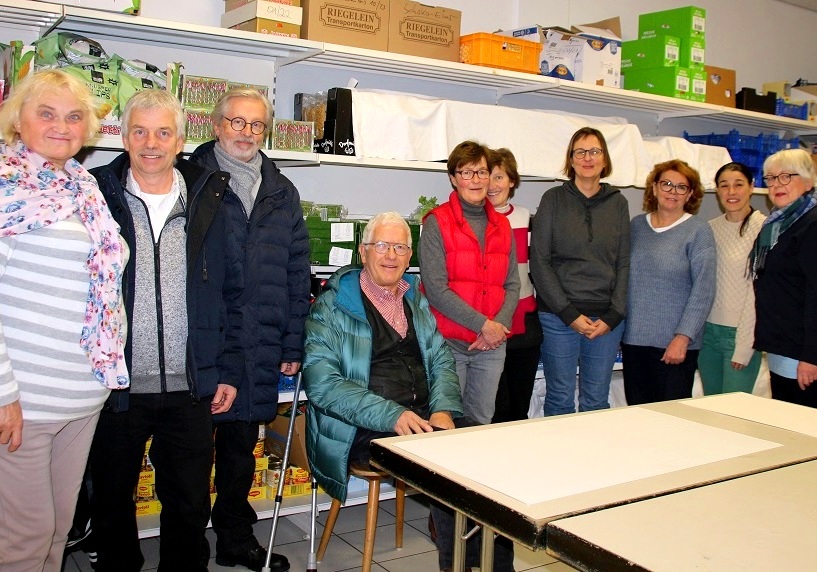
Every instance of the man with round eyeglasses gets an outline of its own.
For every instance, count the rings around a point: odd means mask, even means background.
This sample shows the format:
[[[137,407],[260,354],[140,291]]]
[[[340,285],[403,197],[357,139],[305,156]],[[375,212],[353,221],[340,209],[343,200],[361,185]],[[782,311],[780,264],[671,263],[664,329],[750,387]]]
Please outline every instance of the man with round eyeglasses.
[[[211,117],[216,140],[201,145],[190,158],[201,165],[230,173],[230,191],[224,199],[230,227],[227,247],[241,253],[241,263],[230,271],[240,275],[243,287],[239,302],[240,312],[228,317],[228,325],[223,338],[228,347],[239,353],[245,368],[234,404],[227,412],[215,417],[215,481],[217,496],[212,512],[212,524],[217,536],[216,563],[225,566],[241,565],[259,572],[266,561],[266,551],[253,536],[253,525],[258,519],[247,499],[255,469],[253,450],[258,439],[259,423],[273,419],[277,414],[279,374],[294,375],[299,369],[303,354],[302,333],[309,304],[310,274],[308,238],[297,189],[267,156],[260,152],[272,121],[272,109],[268,99],[255,89],[236,88],[228,91],[217,102]],[[289,570],[289,563],[284,556],[273,553],[270,564],[271,570]]]

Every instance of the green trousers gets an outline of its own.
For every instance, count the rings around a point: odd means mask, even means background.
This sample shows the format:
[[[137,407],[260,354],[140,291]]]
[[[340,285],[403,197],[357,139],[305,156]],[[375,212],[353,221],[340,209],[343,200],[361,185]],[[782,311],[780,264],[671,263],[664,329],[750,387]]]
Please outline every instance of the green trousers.
[[[736,328],[706,322],[702,345],[698,359],[698,366],[705,395],[709,395],[733,392],[741,392],[752,393],[758,374],[761,362],[761,353],[756,351],[749,363],[745,368],[738,370],[734,369],[731,364],[735,345]]]

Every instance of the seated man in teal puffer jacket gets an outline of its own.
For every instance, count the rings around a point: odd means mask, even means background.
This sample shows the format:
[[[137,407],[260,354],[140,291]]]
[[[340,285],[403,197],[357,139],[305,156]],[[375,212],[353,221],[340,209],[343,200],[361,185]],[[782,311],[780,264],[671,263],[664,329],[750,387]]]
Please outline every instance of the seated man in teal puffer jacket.
[[[307,447],[314,473],[319,484],[333,497],[345,502],[349,461],[368,461],[369,440],[379,437],[433,431],[432,426],[444,429],[454,428],[454,418],[462,415],[460,388],[452,354],[439,333],[425,297],[419,292],[417,276],[406,274],[411,252],[409,227],[398,213],[378,214],[367,224],[359,247],[363,268],[348,266],[340,269],[330,278],[327,289],[313,305],[305,326],[305,354],[303,374],[309,404]]]
[[[305,352],[303,376],[309,400],[307,422],[307,449],[313,473],[319,484],[334,498],[346,501],[349,462],[366,463],[369,457],[369,442],[374,438],[432,431],[434,427],[445,429],[454,428],[454,419],[462,416],[460,389],[453,356],[437,329],[426,299],[419,290],[417,276],[405,274],[411,256],[411,237],[408,226],[397,212],[377,214],[366,226],[359,249],[364,268],[349,266],[340,269],[329,279],[328,288],[313,305],[305,326]]]

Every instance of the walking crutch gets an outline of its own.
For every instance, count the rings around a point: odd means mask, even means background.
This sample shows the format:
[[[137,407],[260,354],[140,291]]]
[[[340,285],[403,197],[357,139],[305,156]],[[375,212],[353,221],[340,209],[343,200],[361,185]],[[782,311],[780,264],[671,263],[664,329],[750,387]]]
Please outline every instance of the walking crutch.
[[[283,498],[283,490],[285,483],[285,478],[294,431],[295,422],[298,413],[297,408],[299,400],[302,380],[300,371],[296,377],[293,400],[293,409],[289,421],[282,463],[282,470],[277,487],[275,501],[273,517],[267,550],[267,554],[262,572],[271,572],[270,566],[281,505]]]
[[[312,475],[311,482],[311,515],[310,538],[310,550],[307,562],[306,572],[317,572],[317,559],[315,542],[316,536],[316,525],[318,513],[317,500],[317,491],[318,487],[316,479]]]

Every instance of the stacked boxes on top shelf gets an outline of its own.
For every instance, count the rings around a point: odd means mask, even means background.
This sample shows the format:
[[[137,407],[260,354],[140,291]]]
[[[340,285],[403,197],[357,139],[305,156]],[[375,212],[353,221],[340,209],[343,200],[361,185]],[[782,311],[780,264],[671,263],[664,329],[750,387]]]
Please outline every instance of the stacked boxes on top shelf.
[[[450,8],[431,6],[411,0],[364,1],[360,0],[334,0],[330,2],[315,0],[226,0],[221,22],[222,27],[288,37],[297,37],[316,41],[453,61],[457,61],[459,53],[461,12]]]
[[[621,38],[620,23],[618,17],[602,21],[575,26],[569,30],[559,27],[545,27],[538,25],[497,32],[503,35],[541,43],[542,47],[537,59],[537,71],[543,75],[590,84],[611,87],[621,87]]]
[[[300,0],[225,0],[225,12],[222,16],[221,25],[226,28],[255,32],[278,36],[297,38],[301,37],[301,26],[303,18],[303,11]]]
[[[622,43],[622,70],[625,89],[702,102],[706,100],[707,75],[705,69],[705,48],[706,10],[692,6],[639,15],[639,39]]]

